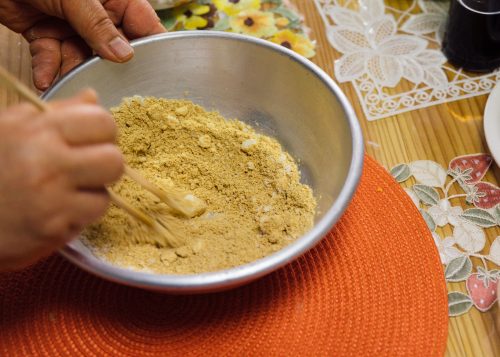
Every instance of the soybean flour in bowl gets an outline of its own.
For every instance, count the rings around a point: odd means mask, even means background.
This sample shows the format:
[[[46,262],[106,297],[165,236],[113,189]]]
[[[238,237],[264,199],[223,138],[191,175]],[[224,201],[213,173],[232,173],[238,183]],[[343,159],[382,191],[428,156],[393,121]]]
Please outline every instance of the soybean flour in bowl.
[[[208,208],[203,215],[189,219],[174,216],[177,234],[185,239],[186,245],[179,248],[161,248],[134,238],[144,234],[145,228],[116,207],[111,206],[104,218],[84,232],[83,240],[96,256],[115,265],[136,270],[159,273],[191,274],[221,270],[251,262],[277,251],[301,236],[313,226],[316,204],[311,188],[300,182],[300,173],[294,160],[275,139],[256,133],[252,127],[237,120],[227,120],[216,112],[209,112],[189,101],[135,97],[124,100],[120,106],[112,109],[119,131],[118,142],[129,164],[142,172],[145,177],[162,187],[174,186],[189,191],[207,203]],[[112,188],[143,211],[172,215],[167,206],[129,179],[125,178]]]

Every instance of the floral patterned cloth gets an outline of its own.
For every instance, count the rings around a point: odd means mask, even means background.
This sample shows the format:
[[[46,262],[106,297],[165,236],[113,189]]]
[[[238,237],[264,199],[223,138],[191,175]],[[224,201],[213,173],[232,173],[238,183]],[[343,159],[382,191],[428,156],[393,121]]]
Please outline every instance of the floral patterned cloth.
[[[359,102],[367,120],[377,120],[413,110],[489,93],[500,78],[500,71],[478,74],[466,72],[449,64],[440,50],[443,38],[449,4],[448,0],[402,0],[398,1],[370,0],[313,0],[325,24],[327,38],[331,46],[339,52],[339,58],[334,62],[335,77],[341,82],[351,82],[359,98]]]
[[[396,180],[406,186],[405,190],[420,210],[431,231],[445,269],[445,277],[448,283],[462,283],[461,291],[457,291],[456,285],[448,285],[449,316],[457,316],[468,312],[473,306],[483,312],[488,311],[497,300],[497,288],[500,276],[498,268],[500,264],[500,235],[489,245],[486,231],[500,225],[500,188],[482,180],[493,162],[491,156],[486,154],[474,154],[455,158],[450,162],[447,170],[434,161],[424,160],[398,165],[391,169],[391,173]],[[464,201],[470,207],[464,210],[461,205]]]
[[[337,25],[332,28],[329,34],[329,39],[332,45],[344,55],[335,62],[335,74],[337,79],[342,82],[357,80],[366,75],[373,79],[376,84],[383,87],[394,87],[404,78],[416,84],[423,83],[433,88],[445,87],[448,82],[445,73],[441,67],[447,60],[439,49],[428,48],[428,41],[412,34],[398,33],[398,24],[395,17],[385,13],[385,5],[383,1],[372,0],[366,3],[366,7],[361,7],[358,12],[345,7],[330,7],[329,14]],[[434,31],[441,37],[441,32],[434,29],[427,30],[420,26],[411,24],[417,22],[422,23],[418,16],[430,16],[424,13],[410,18],[401,28],[407,30],[414,27],[419,27],[423,32]],[[437,10],[430,15],[436,15],[442,11],[446,16],[446,8],[442,8],[434,3],[430,2],[427,7],[432,4],[432,8]],[[422,22],[428,21],[435,25],[433,20],[424,18]]]
[[[315,44],[309,37],[309,29],[305,26],[302,18],[289,0],[198,0],[170,10],[159,11],[158,13],[168,31],[185,30],[213,30],[234,32],[265,39],[295,51],[305,57],[310,58],[315,55]]]

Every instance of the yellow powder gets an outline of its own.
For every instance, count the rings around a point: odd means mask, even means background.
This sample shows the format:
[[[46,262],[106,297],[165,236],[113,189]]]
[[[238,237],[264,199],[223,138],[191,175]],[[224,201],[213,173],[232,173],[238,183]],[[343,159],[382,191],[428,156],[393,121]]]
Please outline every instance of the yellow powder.
[[[165,215],[175,227],[176,233],[187,242],[182,248],[160,248],[152,244],[145,244],[134,238],[142,234],[152,234],[121,210],[112,206],[105,217],[86,232],[84,241],[98,257],[120,266],[138,270],[162,273],[188,274],[220,270],[251,262],[281,249],[311,228],[315,214],[316,202],[309,186],[300,183],[300,173],[292,157],[284,151],[275,139],[256,133],[253,128],[237,120],[226,120],[218,112],[209,112],[189,101],[134,97],[126,100],[117,108],[112,108],[119,130],[119,144],[128,163],[150,180],[161,186],[172,186],[189,191],[207,203],[208,208],[203,215],[189,219],[173,217],[167,206],[126,178],[115,185],[114,190],[139,208],[153,215]]]

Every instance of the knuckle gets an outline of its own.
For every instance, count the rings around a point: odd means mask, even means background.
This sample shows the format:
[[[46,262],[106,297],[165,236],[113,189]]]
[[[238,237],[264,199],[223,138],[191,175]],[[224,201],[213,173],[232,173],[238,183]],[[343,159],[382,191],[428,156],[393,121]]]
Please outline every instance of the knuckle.
[[[85,60],[85,57],[71,57],[70,55],[64,54],[63,55],[61,67],[62,68],[66,71],[65,73],[69,71],[81,63]]]
[[[117,147],[113,145],[110,145],[107,151],[106,157],[106,161],[108,166],[109,174],[109,179],[112,181],[118,180],[122,176],[124,169],[124,160],[123,155]]]
[[[108,208],[110,199],[106,192],[104,191],[97,193],[92,193],[91,199],[89,199],[84,207],[81,207],[81,213],[78,217],[78,222],[77,226],[82,229],[88,225],[93,223],[103,216],[107,209]]]
[[[29,151],[25,152],[24,158],[20,158],[24,161],[24,166],[29,174],[26,176],[28,188],[39,191],[43,189],[47,185],[51,182],[60,181],[61,177],[61,172],[57,169],[56,165],[53,165],[47,162],[46,158],[31,152],[31,150],[27,150]],[[47,156],[51,156],[49,153]]]
[[[64,215],[56,214],[51,217],[42,221],[39,228],[39,232],[42,237],[53,239],[64,239],[68,235],[69,227],[69,223]]]
[[[52,38],[41,38],[39,39],[33,40],[30,44],[30,49],[36,52],[37,51],[48,51],[53,52],[60,51],[60,45],[61,45],[60,41]]]
[[[112,144],[101,144],[98,149],[95,153],[95,159],[92,170],[98,170],[100,174],[99,173],[99,178],[100,184],[105,185],[110,184],[118,180],[122,176],[124,169],[124,159],[122,154],[116,146]]]
[[[107,34],[110,28],[115,28],[113,23],[106,13],[97,13],[88,24],[86,29],[86,33],[96,34],[99,36],[104,35],[102,34]]]
[[[106,134],[106,136],[113,140],[116,138],[117,132],[117,128],[116,123],[113,118],[108,112],[101,108],[99,108],[99,112],[96,116],[98,122],[96,123],[97,127],[100,131],[102,133]]]
[[[55,124],[64,126],[66,130],[77,133],[82,131],[80,129],[83,124],[91,128],[91,133],[95,136],[103,137],[108,141],[112,142],[115,140],[117,133],[117,129],[116,124],[112,116],[104,109],[98,105],[88,104],[81,104],[70,107],[64,108],[64,115],[60,115],[58,120]]]
[[[85,226],[94,222],[100,218],[104,214],[108,208],[109,204],[109,198],[105,193],[98,195],[94,198],[92,203],[89,207],[89,211],[85,221],[81,222],[81,226]]]
[[[48,170],[44,167],[40,165],[36,165],[36,163],[32,163],[30,171],[30,174],[27,179],[27,183],[29,188],[36,190],[40,190],[47,182],[51,181],[53,177],[53,173]]]
[[[47,59],[53,59],[58,57],[60,52],[60,41],[52,39],[39,39],[31,42],[30,45],[30,52],[34,59],[38,58]]]
[[[63,176],[58,170],[53,170],[45,168],[47,167],[38,166],[30,171],[30,177],[27,178],[26,186],[31,192],[38,193],[41,195],[48,191],[55,185],[66,186],[67,184],[66,180]]]

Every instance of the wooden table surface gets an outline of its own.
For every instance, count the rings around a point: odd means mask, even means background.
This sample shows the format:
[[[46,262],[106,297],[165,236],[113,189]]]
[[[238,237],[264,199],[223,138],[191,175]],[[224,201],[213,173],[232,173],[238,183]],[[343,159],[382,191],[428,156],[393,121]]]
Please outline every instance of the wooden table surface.
[[[357,113],[363,130],[367,152],[386,168],[390,168],[400,163],[407,163],[417,160],[432,160],[446,167],[453,158],[461,155],[488,152],[483,129],[483,114],[487,96],[481,96],[426,108],[371,122],[366,120],[356,94],[351,84],[340,84],[343,91],[347,94]],[[495,325],[499,307],[495,306],[488,312],[482,313],[474,309],[462,316],[450,318],[447,356],[500,356],[500,332]],[[306,23],[312,28],[314,37],[318,42],[317,56],[313,60],[334,78],[333,63],[341,55],[329,45],[323,23],[313,1],[295,1],[298,7],[306,17]],[[500,234],[499,228],[488,231],[489,244]],[[498,170],[496,175],[491,172],[486,175],[486,181],[498,184]],[[463,285],[455,284],[454,290],[464,289]]]
[[[350,99],[357,112],[364,133],[367,153],[378,160],[386,169],[400,163],[406,163],[416,160],[429,159],[437,162],[446,167],[451,159],[460,155],[484,152],[488,152],[483,131],[483,113],[487,97],[483,96],[430,107],[371,122],[367,121],[360,106],[355,92],[351,84],[341,84],[341,87]],[[461,316],[450,318],[447,356],[500,356],[500,333],[495,324],[499,307],[495,306],[488,312],[482,313],[475,309]],[[0,27],[0,64],[32,87],[30,54],[27,45],[19,35],[14,34],[4,27]],[[313,31],[313,36],[318,42],[317,55],[313,60],[333,77],[333,63],[340,55],[328,43],[321,18],[312,0],[298,0],[294,2],[306,18],[306,22]],[[0,109],[18,101],[17,95],[0,90]],[[488,230],[488,239],[490,244],[496,236],[500,235],[500,229]],[[486,175],[486,181],[498,184],[495,174],[491,172]],[[464,289],[462,284],[453,290]]]

